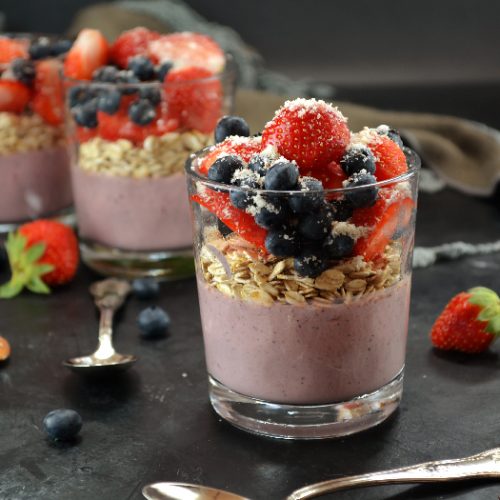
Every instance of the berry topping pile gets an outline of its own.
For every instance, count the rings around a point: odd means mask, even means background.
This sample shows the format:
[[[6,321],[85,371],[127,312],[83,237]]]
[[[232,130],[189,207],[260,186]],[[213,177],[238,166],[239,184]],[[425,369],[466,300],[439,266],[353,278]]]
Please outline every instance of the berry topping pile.
[[[82,141],[98,136],[107,140],[127,139],[138,145],[148,136],[160,136],[175,130],[196,130],[203,133],[212,133],[221,114],[223,92],[221,81],[217,76],[225,67],[225,56],[219,46],[209,37],[194,33],[179,33],[164,35],[139,27],[121,34],[112,45],[108,44],[102,35],[96,30],[82,30],[65,60],[65,75],[77,80],[69,89],[69,101],[72,115],[78,127],[78,138]]]
[[[388,245],[410,225],[414,210],[414,204],[408,182],[376,183],[397,177],[407,172],[408,167],[398,133],[386,126],[351,133],[342,114],[333,106],[318,100],[297,99],[286,103],[265,126],[261,136],[250,136],[249,127],[242,118],[230,116],[222,118],[215,129],[216,145],[200,158],[195,168],[210,181],[225,184],[226,189],[204,186],[191,198],[209,210],[230,230],[257,247],[260,252],[282,258],[293,258],[295,271],[302,276],[316,277],[330,267],[333,262],[358,255],[369,261],[380,259]]]
[[[60,125],[63,121],[64,105],[62,84],[59,73],[60,67],[57,58],[62,57],[71,49],[72,43],[65,39],[53,40],[46,37],[41,37],[32,40],[0,36],[0,112],[6,112],[18,114],[27,111],[37,113],[48,125]]]

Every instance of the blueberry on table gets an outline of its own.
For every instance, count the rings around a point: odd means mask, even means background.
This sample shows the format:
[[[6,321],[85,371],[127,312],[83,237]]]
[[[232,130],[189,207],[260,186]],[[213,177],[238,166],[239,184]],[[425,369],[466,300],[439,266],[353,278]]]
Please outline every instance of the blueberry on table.
[[[246,121],[242,118],[238,116],[223,116],[219,121],[216,126],[214,134],[216,143],[224,141],[227,137],[232,136],[237,136],[248,137],[250,134],[250,130],[248,125]]]
[[[15,58],[11,63],[11,69],[15,79],[28,86],[32,86],[35,76],[35,64],[31,60],[20,58]]]
[[[169,71],[172,69],[173,65],[171,62],[164,62],[156,68],[156,72],[158,80],[161,82],[163,82]]]
[[[264,183],[265,190],[294,190],[297,186],[299,175],[299,171],[297,165],[292,162],[278,162],[272,165],[266,172]]]
[[[348,257],[352,254],[354,247],[354,240],[347,235],[340,234],[334,236],[332,235],[328,236],[324,242],[323,248],[327,257],[331,259],[340,259]]]
[[[114,89],[105,91],[98,97],[97,106],[99,111],[102,111],[110,115],[115,114],[118,110],[120,106],[121,98],[121,94],[118,90]]]
[[[119,70],[116,67],[109,65],[98,68],[95,70],[92,76],[92,80],[101,83],[115,83],[118,79]]]
[[[333,217],[335,221],[346,221],[351,218],[353,214],[353,210],[354,210],[352,205],[349,201],[345,199],[335,200],[330,203],[330,205],[333,210]]]
[[[376,183],[376,178],[370,174],[361,173],[359,174],[354,174],[348,181],[346,185],[347,188],[356,187],[359,189],[347,190],[344,197],[351,203],[354,208],[358,208],[362,207],[371,206],[375,203],[378,195],[378,187],[370,184]]]
[[[46,432],[52,439],[64,441],[68,441],[74,439],[82,428],[82,420],[80,416],[76,411],[69,409],[57,409],[48,413],[43,420],[43,425]]]
[[[207,176],[209,180],[226,184],[230,184],[234,174],[238,169],[242,169],[244,166],[242,160],[238,156],[232,155],[227,155],[219,158],[211,165],[208,171]]]
[[[314,278],[318,276],[328,268],[328,262],[323,258],[319,255],[315,254],[309,254],[307,253],[294,258],[294,269],[300,276]]]
[[[144,81],[151,80],[155,78],[156,74],[154,66],[150,59],[144,56],[138,55],[129,59],[127,68],[135,74],[139,80]]]
[[[153,306],[145,309],[140,312],[137,319],[137,323],[141,334],[143,338],[155,338],[165,336],[170,325],[170,317],[161,307]]]
[[[304,238],[312,240],[322,240],[326,238],[330,232],[333,219],[333,215],[331,211],[326,209],[323,209],[316,212],[312,212],[302,217],[299,222],[298,227],[299,232]]]
[[[266,162],[265,158],[260,155],[257,154],[252,156],[248,164],[248,168],[253,172],[254,172],[260,176],[263,177],[265,176],[267,170],[266,167]]]
[[[304,214],[319,209],[323,203],[324,196],[322,183],[317,179],[310,177],[304,177],[298,182],[301,187],[301,191],[296,194],[292,194],[289,199],[289,205],[293,212],[297,214]]]
[[[290,257],[298,254],[299,250],[299,241],[296,233],[292,228],[286,228],[269,230],[265,240],[265,247],[270,253],[278,257]]]
[[[350,149],[349,148],[340,161],[341,167],[347,176],[351,176],[364,170],[368,173],[373,174],[376,168],[376,160],[371,150],[365,147],[354,147]]]
[[[74,106],[72,109],[72,113],[75,120],[78,125],[89,128],[93,128],[97,127],[98,123],[97,116],[97,98],[93,98],[80,105]]]
[[[154,106],[158,105],[161,101],[161,93],[159,89],[152,86],[150,87],[145,87],[140,89],[139,92],[139,96],[141,99],[145,99],[152,103]]]
[[[155,297],[159,295],[160,287],[158,281],[150,277],[145,278],[141,278],[135,279],[132,283],[132,288],[133,292],[138,298],[143,299],[150,299]]]
[[[145,99],[140,99],[135,101],[129,106],[128,113],[129,117],[131,121],[138,125],[144,126],[149,124],[154,120],[156,116],[156,112],[151,102]]]

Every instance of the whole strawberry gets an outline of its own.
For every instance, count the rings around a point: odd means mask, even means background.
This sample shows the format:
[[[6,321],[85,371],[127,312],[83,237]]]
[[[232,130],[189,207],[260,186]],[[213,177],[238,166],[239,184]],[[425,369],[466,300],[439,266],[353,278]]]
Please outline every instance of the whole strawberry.
[[[49,285],[62,285],[72,280],[77,270],[79,259],[78,244],[77,239],[72,229],[57,221],[45,220],[38,220],[23,225],[15,232],[8,235],[6,246],[12,274],[11,280],[0,287],[0,298],[11,298],[21,292],[24,287],[35,293],[50,293]]]
[[[301,170],[324,167],[333,161],[339,161],[343,155],[351,137],[345,119],[337,109],[321,100],[309,99],[297,99],[292,101],[288,101],[276,113],[275,117],[265,125],[262,135],[262,145],[263,149],[271,145],[277,148],[279,154],[290,160],[294,160]]]
[[[484,352],[500,333],[500,299],[494,291],[484,287],[476,287],[466,292],[459,293],[450,301],[435,322],[430,333],[432,343],[435,347],[446,350],[455,350],[470,353]]]

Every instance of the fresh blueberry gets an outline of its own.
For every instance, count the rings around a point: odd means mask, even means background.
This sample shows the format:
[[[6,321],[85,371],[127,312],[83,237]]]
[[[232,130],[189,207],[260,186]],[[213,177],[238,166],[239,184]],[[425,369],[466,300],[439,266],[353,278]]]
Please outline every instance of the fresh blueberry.
[[[297,255],[300,247],[296,232],[290,228],[281,228],[283,229],[269,230],[265,240],[265,247],[270,253],[278,257],[288,257]]]
[[[222,236],[228,236],[228,235],[233,233],[233,230],[230,228],[219,219],[217,219],[217,227]]]
[[[346,191],[345,198],[356,208],[368,206],[372,206],[376,201],[378,194],[378,187],[370,184],[376,183],[376,178],[370,174],[361,173],[359,174],[354,174],[348,181],[346,187],[358,187],[355,189]],[[366,186],[368,187],[361,187]]]
[[[347,257],[351,255],[353,251],[354,245],[354,240],[347,235],[340,234],[335,236],[329,235],[325,241],[323,247],[326,255],[331,259],[339,259]]]
[[[333,219],[332,211],[325,208],[318,211],[309,213],[301,218],[298,225],[298,232],[305,238],[311,240],[324,240],[330,232]]]
[[[72,108],[72,113],[75,120],[78,125],[89,128],[93,128],[97,127],[98,123],[97,116],[97,98],[93,98],[80,105],[77,105]]]
[[[51,43],[49,39],[45,37],[41,37],[35,42],[31,44],[28,51],[29,55],[32,60],[36,60],[46,58],[52,56],[52,47]]]
[[[157,76],[159,80],[159,81],[163,82],[169,71],[172,69],[173,65],[171,62],[163,62],[161,65],[156,68]]]
[[[126,84],[120,87],[120,91],[124,94],[130,95],[136,93],[138,89],[137,84],[141,83],[140,82],[136,75],[132,71],[128,70],[120,70],[117,75],[117,83]]]
[[[57,40],[53,42],[50,46],[50,48],[51,56],[55,56],[56,57],[63,54],[67,52],[71,49],[73,41],[66,39],[60,39],[62,40]]]
[[[144,87],[139,90],[139,96],[141,99],[145,99],[152,103],[154,106],[158,105],[161,101],[161,93],[159,88],[151,87]]]
[[[334,214],[334,221],[346,221],[352,217],[353,213],[353,206],[349,201],[345,199],[335,200],[331,202],[331,206],[333,210]]]
[[[133,292],[138,298],[143,299],[150,299],[158,296],[160,289],[159,283],[153,278],[141,278],[135,279],[132,283],[132,288]]]
[[[32,86],[35,76],[35,65],[33,61],[27,59],[19,58],[15,58],[11,63],[11,69],[15,79],[19,81],[28,86]]]
[[[319,209],[323,202],[323,186],[320,180],[310,177],[304,177],[300,179],[299,184],[301,188],[301,192],[291,195],[289,199],[289,205],[293,212],[297,214],[304,214]]]
[[[102,111],[110,115],[111,115],[117,112],[120,106],[121,98],[121,93],[115,89],[107,90],[101,94],[98,98],[97,102],[98,110]]]
[[[230,192],[230,198],[231,202],[235,207],[243,210],[249,206],[253,202],[253,198],[256,194],[252,191],[259,188],[258,182],[252,178],[245,178],[239,182],[239,187],[242,189],[235,189]]]
[[[132,122],[136,123],[138,125],[144,126],[149,124],[154,120],[156,116],[156,112],[153,105],[147,100],[143,99],[138,99],[140,100],[135,101],[130,105],[128,110],[128,114]]]
[[[314,278],[318,276],[328,268],[328,262],[319,255],[306,253],[299,256],[294,259],[294,268],[297,273],[301,276],[307,277]]]
[[[95,97],[95,92],[87,86],[72,86],[68,92],[69,104],[71,108],[72,108],[78,105],[83,104],[88,101]]]
[[[230,184],[233,176],[236,170],[243,168],[243,163],[241,159],[237,156],[232,155],[228,155],[219,158],[211,165],[208,171],[207,176],[209,180],[226,184]]]
[[[230,136],[239,136],[248,137],[250,134],[250,130],[248,125],[246,121],[242,118],[238,116],[223,116],[219,121],[216,126],[214,134],[216,143],[222,142],[225,139]]]
[[[364,170],[368,173],[372,174],[375,172],[376,164],[375,158],[371,150],[365,147],[354,147],[347,150],[340,162],[341,167],[347,176],[351,176]]]
[[[281,161],[283,162],[278,162],[272,165],[266,172],[264,183],[265,189],[270,190],[292,190],[296,188],[299,176],[299,171],[296,164],[289,162]]]
[[[104,83],[114,83],[118,80],[119,70],[114,66],[108,65],[99,68],[95,70],[92,76],[92,80],[97,82]]]
[[[290,218],[290,212],[287,201],[284,197],[283,197],[262,194],[258,197],[257,204],[258,209],[254,217],[256,223],[260,226],[266,229],[270,229],[279,228],[286,224]]]
[[[150,59],[144,56],[139,55],[129,59],[128,62],[127,69],[133,72],[139,80],[144,81],[151,80],[155,78],[155,69],[153,64]]]
[[[141,333],[144,338],[149,338],[160,337],[166,335],[168,327],[170,326],[170,317],[161,307],[153,306],[145,309],[140,312],[137,319],[137,323]]]
[[[46,432],[52,439],[64,441],[68,441],[74,439],[82,428],[82,420],[80,415],[76,411],[69,409],[57,409],[48,413],[43,420],[43,425]]]
[[[266,174],[267,169],[266,166],[266,162],[265,158],[257,154],[252,156],[248,164],[248,168],[253,172],[254,172],[263,178]]]
[[[386,136],[394,142],[401,148],[405,147],[404,146],[403,142],[399,133],[397,130],[390,128],[386,125],[381,125],[376,129],[378,134],[381,135]]]

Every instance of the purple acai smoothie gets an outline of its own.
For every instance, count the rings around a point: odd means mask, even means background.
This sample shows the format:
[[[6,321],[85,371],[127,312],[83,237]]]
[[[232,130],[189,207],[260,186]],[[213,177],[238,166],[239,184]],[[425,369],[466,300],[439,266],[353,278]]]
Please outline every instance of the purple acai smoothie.
[[[125,250],[138,251],[173,250],[192,246],[189,206],[185,185],[186,181],[183,173],[176,173],[168,176],[155,178],[139,178],[111,175],[86,171],[74,165],[72,175],[75,204],[81,237],[103,245]]]
[[[405,277],[393,286],[346,301],[323,306],[310,304],[292,305],[276,302],[269,306],[228,296],[207,285],[202,278],[198,280],[198,287],[208,372],[215,379],[236,392],[271,402],[291,404],[319,404],[341,402],[375,391],[395,378],[404,367],[410,296],[410,277]]]
[[[0,221],[5,223],[20,222],[39,217],[52,215],[72,205],[72,197],[68,155],[65,148],[54,148],[36,151],[16,153],[0,157]]]

